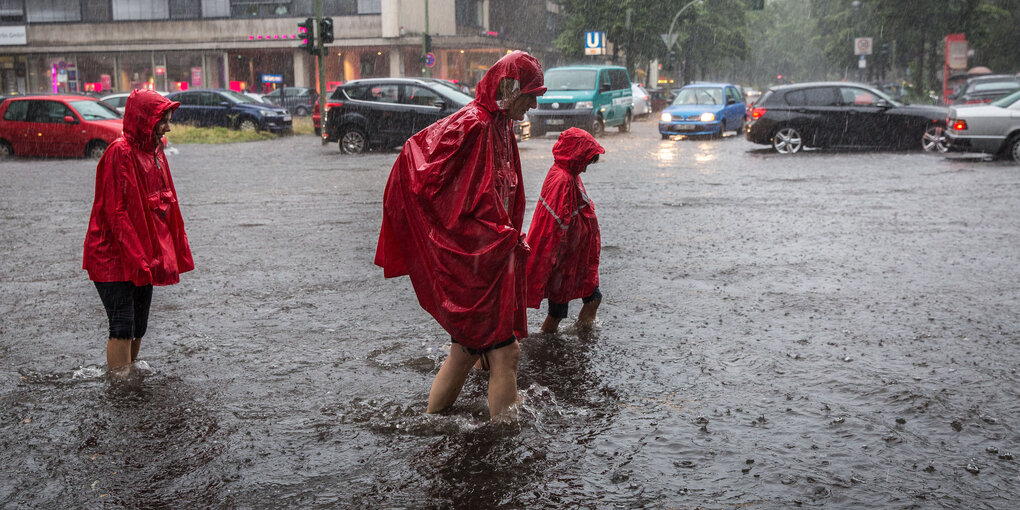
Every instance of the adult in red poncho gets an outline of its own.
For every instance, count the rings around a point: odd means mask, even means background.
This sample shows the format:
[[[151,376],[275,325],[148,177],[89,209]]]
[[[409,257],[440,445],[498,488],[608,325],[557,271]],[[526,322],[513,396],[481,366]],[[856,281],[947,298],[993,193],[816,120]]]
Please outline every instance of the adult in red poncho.
[[[135,362],[146,328],[153,287],[178,283],[179,274],[193,269],[194,265],[162,142],[163,136],[170,131],[169,123],[172,112],[180,105],[150,90],[134,90],[126,102],[122,136],[114,140],[106,150],[97,167],[94,202],[84,245],[84,268],[95,285],[108,315],[109,329],[107,360],[109,369],[113,370]]]
[[[599,228],[594,206],[587,194],[579,175],[606,150],[588,133],[576,127],[563,131],[553,148],[554,162],[547,175],[529,229],[527,243],[532,250],[527,266],[527,307],[538,308],[543,298],[548,298],[549,313],[541,329],[546,333],[556,332],[560,321],[567,316],[567,305],[570,300],[581,298],[584,303],[578,318],[578,326],[584,326],[592,324],[601,298],[598,269],[601,245]]]
[[[476,99],[460,110],[409,138],[393,167],[385,190],[383,220],[375,260],[387,278],[409,275],[420,305],[438,321],[455,343],[435,379],[429,395],[428,413],[441,411],[454,403],[473,364],[481,357],[483,365],[490,369],[488,398],[491,417],[498,417],[517,401],[516,375],[520,349],[516,339],[527,336],[524,272],[528,250],[521,232],[525,203],[518,149],[512,129],[512,120],[522,120],[527,110],[537,106],[536,97],[544,93],[542,70],[537,59],[519,50],[505,55],[489,69],[476,88]]]

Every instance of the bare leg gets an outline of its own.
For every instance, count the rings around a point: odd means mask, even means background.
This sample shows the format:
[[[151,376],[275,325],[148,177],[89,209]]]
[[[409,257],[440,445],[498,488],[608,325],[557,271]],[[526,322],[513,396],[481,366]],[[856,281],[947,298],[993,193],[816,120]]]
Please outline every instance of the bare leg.
[[[131,363],[132,345],[133,341],[130,339],[120,339],[112,337],[108,339],[107,350],[108,371],[112,371]]]
[[[517,372],[520,356],[520,345],[516,340],[513,344],[487,352],[490,363],[490,370],[488,394],[488,400],[491,420],[499,420],[509,408],[517,403],[519,398],[517,390]]]
[[[140,348],[142,338],[136,338],[131,341],[131,357],[130,361],[133,362],[137,361],[138,355]]]
[[[478,357],[469,353],[461,345],[453,344],[450,350],[450,354],[444,362],[431,387],[426,413],[434,413],[442,411],[452,405],[459,395],[467,376]]]
[[[561,319],[552,317],[547,315],[547,316],[541,328],[541,332],[546,333],[553,333],[557,332],[559,323],[560,323]]]
[[[600,298],[583,304],[582,308],[579,313],[576,325],[582,327],[591,326],[595,320],[597,310],[601,301]]]

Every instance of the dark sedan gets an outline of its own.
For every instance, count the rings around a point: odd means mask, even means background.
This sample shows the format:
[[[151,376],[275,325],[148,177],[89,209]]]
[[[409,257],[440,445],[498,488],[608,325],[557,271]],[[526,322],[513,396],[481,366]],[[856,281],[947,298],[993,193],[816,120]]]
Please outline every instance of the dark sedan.
[[[1012,75],[984,75],[970,78],[962,85],[958,91],[949,97],[954,105],[975,104],[982,104],[990,102],[1020,89],[1020,78]]]
[[[861,84],[838,82],[816,82],[774,87],[762,95],[751,110],[745,134],[747,140],[758,144],[771,145],[777,152],[785,154],[798,152],[805,147],[874,147],[903,149],[918,148],[927,151],[946,152],[944,130],[948,110],[943,107],[901,104],[876,89]]]
[[[338,142],[342,152],[350,154],[360,153],[372,147],[394,147],[402,144],[415,133],[468,104],[473,98],[455,89],[427,79],[411,78],[380,78],[355,80],[338,87],[331,96],[327,105],[326,118],[323,124],[322,137],[329,142]]]
[[[318,99],[318,95],[315,89],[300,87],[283,87],[266,94],[262,96],[263,101],[269,103],[286,108],[293,114],[299,116],[305,116],[311,114]]]
[[[174,113],[172,118],[175,123],[193,124],[204,127],[219,126],[248,131],[256,130],[276,132],[292,130],[292,115],[284,108],[260,102],[241,93],[222,89],[208,89],[206,90],[193,90],[171,93],[167,97],[174,101],[178,101],[182,104]]]

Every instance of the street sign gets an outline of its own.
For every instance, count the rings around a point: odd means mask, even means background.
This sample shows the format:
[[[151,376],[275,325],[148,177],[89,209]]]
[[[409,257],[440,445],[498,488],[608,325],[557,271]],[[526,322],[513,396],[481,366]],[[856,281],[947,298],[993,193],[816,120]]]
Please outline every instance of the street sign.
[[[283,75],[279,74],[262,74],[261,76],[263,83],[278,83],[283,84]]]
[[[674,33],[672,34],[660,34],[661,38],[667,47],[668,48],[672,48],[679,34]]]
[[[947,37],[946,48],[946,63],[950,69],[966,69],[968,62],[968,42],[965,40],[949,40]]]
[[[868,37],[860,37],[855,39],[854,46],[854,55],[872,55],[872,38]]]
[[[425,54],[424,58],[424,62],[426,66],[431,68],[435,65],[436,59],[435,55],[430,52]]]
[[[590,31],[585,33],[585,55],[605,55],[606,51],[605,32],[600,32]]]
[[[864,55],[860,55],[859,59],[858,64],[859,69],[864,69],[867,67],[867,63],[866,56]]]

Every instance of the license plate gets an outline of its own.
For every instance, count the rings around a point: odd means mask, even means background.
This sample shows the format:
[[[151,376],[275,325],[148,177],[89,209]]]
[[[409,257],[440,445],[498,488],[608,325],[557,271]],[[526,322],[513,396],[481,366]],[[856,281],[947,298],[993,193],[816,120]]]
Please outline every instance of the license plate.
[[[284,121],[292,121],[292,116],[290,115],[285,115],[283,118]]]
[[[681,124],[677,126],[679,130],[684,131],[695,130],[697,126],[696,125],[688,124]]]
[[[561,119],[546,119],[546,124],[551,125],[561,125],[565,122]]]

